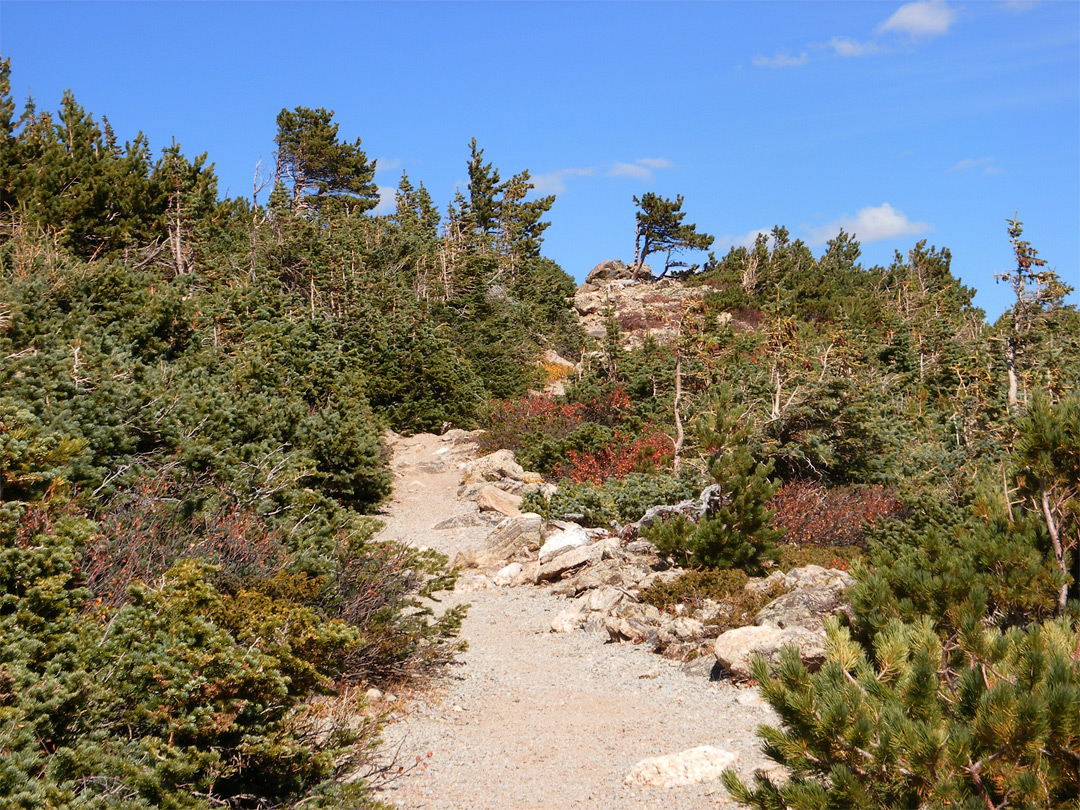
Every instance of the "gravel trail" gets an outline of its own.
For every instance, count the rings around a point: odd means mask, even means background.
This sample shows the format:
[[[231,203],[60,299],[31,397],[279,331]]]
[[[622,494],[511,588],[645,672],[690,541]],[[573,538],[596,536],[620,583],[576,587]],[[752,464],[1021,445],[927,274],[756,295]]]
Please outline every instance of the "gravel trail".
[[[550,621],[567,603],[544,588],[528,586],[517,588],[464,589],[442,596],[442,605],[472,603],[461,633],[470,647],[438,682],[422,693],[396,703],[384,736],[387,751],[397,750],[405,766],[420,757],[428,767],[414,769],[382,790],[380,798],[405,810],[558,810],[565,808],[664,810],[736,807],[718,781],[668,789],[624,785],[625,774],[640,760],[709,744],[738,754],[737,770],[745,775],[771,764],[759,751],[756,725],[776,719],[755,691],[686,674],[671,662],[630,644],[606,643],[606,634],[580,632],[567,635],[550,633]],[[380,537],[434,548],[451,555],[482,540],[491,528],[479,527],[435,531],[430,527],[448,517],[475,513],[475,505],[456,498],[463,448],[436,436],[422,435],[396,441],[394,449],[395,497],[381,516],[387,524]]]

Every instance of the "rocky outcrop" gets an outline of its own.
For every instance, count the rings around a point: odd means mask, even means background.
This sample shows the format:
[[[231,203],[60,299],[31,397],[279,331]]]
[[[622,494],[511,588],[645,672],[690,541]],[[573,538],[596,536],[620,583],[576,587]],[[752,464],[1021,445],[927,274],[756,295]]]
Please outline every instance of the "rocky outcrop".
[[[825,632],[823,628],[826,617],[849,610],[843,598],[845,590],[855,583],[847,572],[810,565],[786,573],[777,572],[764,579],[748,582],[747,589],[762,591],[769,588],[782,588],[786,591],[769,602],[755,614],[754,625],[730,630],[716,638],[713,651],[718,662],[724,670],[737,677],[750,677],[750,659],[756,654],[763,655],[771,665],[777,664],[782,647],[793,645],[798,646],[803,662],[812,670],[818,668],[824,659]]]
[[[653,281],[650,268],[646,265],[637,279],[633,277],[632,269],[620,261],[606,261],[594,267],[575,294],[574,305],[583,328],[592,337],[602,341],[606,334],[605,318],[608,310],[612,310],[620,326],[622,344],[627,348],[639,346],[649,334],[661,344],[670,341],[675,335],[682,312],[689,303],[705,295],[709,288],[687,286],[678,280],[667,278]]]

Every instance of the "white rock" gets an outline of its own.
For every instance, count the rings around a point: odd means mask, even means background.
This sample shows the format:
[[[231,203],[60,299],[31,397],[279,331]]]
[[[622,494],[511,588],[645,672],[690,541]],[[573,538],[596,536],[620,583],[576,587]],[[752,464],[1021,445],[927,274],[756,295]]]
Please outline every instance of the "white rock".
[[[505,586],[510,585],[522,572],[524,567],[521,563],[515,562],[507,565],[498,571],[492,578],[492,582],[497,586]]]
[[[590,543],[590,537],[584,528],[576,524],[568,523],[565,528],[550,535],[539,550],[539,557],[541,561],[554,555],[560,551],[569,548],[584,546]]]
[[[624,780],[626,784],[661,788],[665,789],[717,780],[725,769],[732,767],[738,761],[738,754],[711,746],[700,746],[680,753],[649,758],[641,761],[632,767]]]
[[[582,614],[575,611],[566,610],[559,613],[551,622],[551,631],[555,633],[571,633],[576,632],[581,629],[586,617]]]

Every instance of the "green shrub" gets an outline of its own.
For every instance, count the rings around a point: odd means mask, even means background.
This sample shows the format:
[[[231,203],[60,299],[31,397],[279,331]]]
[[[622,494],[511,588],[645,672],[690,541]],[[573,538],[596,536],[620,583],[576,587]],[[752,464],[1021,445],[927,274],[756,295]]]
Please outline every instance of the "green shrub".
[[[791,770],[790,780],[778,782],[759,774],[750,787],[732,771],[724,772],[724,784],[736,800],[760,810],[817,810],[824,807],[901,809],[939,807],[984,810],[988,808],[1080,808],[1080,625],[1075,618],[1002,631],[969,625],[952,645],[944,645],[929,618],[910,623],[890,622],[875,639],[873,658],[833,619],[828,624],[827,660],[818,673],[810,673],[790,647],[772,674],[761,657],[752,664],[763,694],[780,716],[782,728],[759,727],[767,756]]]
[[[849,593],[861,637],[868,640],[894,618],[911,623],[927,616],[942,634],[953,634],[968,620],[988,620],[1004,628],[1053,616],[1062,577],[1054,562],[1044,525],[1034,516],[1019,516],[1012,524],[1003,518],[971,516],[964,511],[926,500],[911,521],[886,523],[871,532],[866,563],[855,566],[856,585]]]
[[[818,565],[822,567],[849,571],[855,564],[864,560],[865,554],[860,548],[853,546],[812,546],[790,545],[785,543],[778,546],[777,569],[787,572],[793,569],[809,565]]]
[[[579,522],[587,526],[607,527],[614,521],[623,524],[639,520],[647,509],[658,504],[672,504],[696,496],[700,488],[690,476],[679,477],[663,474],[631,473],[620,479],[608,478],[604,483],[561,481],[557,492],[548,500],[538,493],[528,494],[522,504],[522,510],[538,512],[548,519],[561,519],[567,514],[581,514]]]
[[[664,553],[674,555],[687,565],[723,568],[743,568],[753,573],[761,570],[765,562],[774,555],[773,543],[783,535],[783,530],[773,527],[773,513],[767,506],[779,486],[768,477],[773,465],[758,463],[753,457],[750,446],[750,431],[740,411],[732,407],[732,393],[724,387],[714,403],[712,419],[702,418],[698,425],[699,438],[708,455],[706,459],[709,475],[719,488],[716,505],[696,524],[681,515],[654,524],[644,533]]]

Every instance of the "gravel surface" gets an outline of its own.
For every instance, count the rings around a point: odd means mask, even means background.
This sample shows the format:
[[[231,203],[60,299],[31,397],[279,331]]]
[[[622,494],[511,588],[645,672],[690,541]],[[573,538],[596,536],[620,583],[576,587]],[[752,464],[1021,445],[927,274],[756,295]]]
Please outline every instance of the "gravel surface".
[[[396,703],[384,736],[386,757],[395,751],[405,766],[421,758],[428,766],[414,769],[382,790],[380,798],[403,809],[482,810],[584,808],[635,810],[735,807],[719,782],[664,789],[624,785],[623,779],[639,760],[708,744],[739,754],[736,769],[744,775],[773,764],[762,755],[753,729],[776,718],[755,691],[684,674],[675,664],[630,644],[608,644],[606,634],[584,632],[551,634],[550,621],[567,603],[539,587],[468,589],[442,595],[445,607],[467,601],[472,605],[461,632],[470,649],[429,690]],[[381,536],[429,547],[451,554],[477,543],[491,530],[483,526],[433,532],[430,526],[450,516],[475,512],[475,505],[457,499],[458,463],[467,457],[472,445],[458,445],[424,434],[395,443],[395,498],[382,516],[388,523]]]

